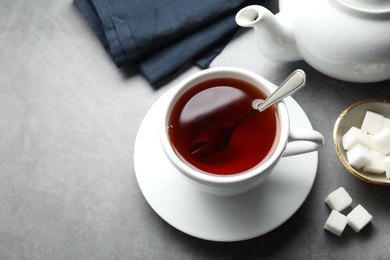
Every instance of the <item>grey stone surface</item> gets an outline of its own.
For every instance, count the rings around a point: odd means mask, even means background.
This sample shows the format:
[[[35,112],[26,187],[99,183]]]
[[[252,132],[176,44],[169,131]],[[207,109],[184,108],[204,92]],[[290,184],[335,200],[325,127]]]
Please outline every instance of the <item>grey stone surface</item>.
[[[133,168],[133,149],[137,131],[143,117],[155,100],[180,80],[198,70],[195,66],[186,68],[158,91],[154,91],[136,69],[130,66],[122,69],[116,68],[79,12],[71,1],[28,0],[0,0],[0,259],[261,259],[386,259],[390,252],[390,187],[366,184],[347,172],[340,163],[334,150],[332,138],[333,125],[340,112],[353,102],[368,98],[390,98],[390,82],[367,84],[347,83],[330,78],[316,71],[304,62],[282,63],[268,61],[257,52],[252,31],[243,29],[211,66],[231,65],[251,69],[278,85],[293,69],[302,68],[307,72],[308,86],[293,96],[306,112],[314,127],[325,135],[326,142],[319,154],[318,174],[312,190],[301,208],[285,223],[268,234],[246,241],[231,243],[220,243],[201,240],[182,233],[165,222],[149,207],[138,186]],[[330,211],[324,203],[325,196],[340,186],[344,187],[354,200],[353,205],[362,204],[374,217],[373,222],[358,234],[348,227],[340,238],[322,230]]]

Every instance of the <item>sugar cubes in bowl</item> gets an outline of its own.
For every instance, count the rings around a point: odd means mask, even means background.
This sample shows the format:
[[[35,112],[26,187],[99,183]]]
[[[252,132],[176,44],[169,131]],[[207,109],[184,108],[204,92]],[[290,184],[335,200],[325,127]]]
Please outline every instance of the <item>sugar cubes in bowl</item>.
[[[375,100],[371,99],[357,102],[353,104],[344,110],[337,119],[334,127],[333,136],[336,151],[342,163],[349,172],[360,179],[369,183],[385,185],[390,185],[390,100]]]

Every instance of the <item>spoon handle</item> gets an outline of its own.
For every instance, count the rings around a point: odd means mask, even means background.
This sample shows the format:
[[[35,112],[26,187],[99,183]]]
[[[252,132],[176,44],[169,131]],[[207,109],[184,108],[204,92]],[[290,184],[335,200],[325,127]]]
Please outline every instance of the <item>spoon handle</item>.
[[[278,102],[286,97],[291,95],[306,84],[306,75],[304,71],[300,69],[297,69],[288,76],[283,83],[279,86],[277,90],[272,93],[263,103],[261,103],[257,109],[260,113],[266,109],[275,103]]]

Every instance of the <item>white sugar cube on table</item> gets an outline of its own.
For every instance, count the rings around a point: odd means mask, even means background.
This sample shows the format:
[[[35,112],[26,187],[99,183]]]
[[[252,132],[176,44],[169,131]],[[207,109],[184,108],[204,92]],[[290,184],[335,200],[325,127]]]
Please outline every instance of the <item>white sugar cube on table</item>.
[[[367,111],[364,117],[361,127],[362,130],[367,132],[371,134],[374,134],[380,131],[383,125],[384,121],[384,116],[380,114],[371,111]]]
[[[366,132],[356,127],[352,127],[343,135],[342,140],[342,144],[344,149],[348,150],[350,149],[357,144],[361,144],[367,147],[369,146],[370,142],[370,140]]]
[[[368,223],[370,223],[373,217],[363,206],[359,204],[346,216],[339,211],[332,208],[332,210],[324,226],[324,229],[338,236],[341,236],[347,224],[357,233],[361,231]],[[352,199],[342,186],[336,190],[329,194],[325,201],[333,206],[334,203],[339,203],[345,206],[343,208],[348,204],[350,206],[352,203]],[[389,163],[390,165],[390,156],[389,158]]]
[[[346,216],[335,210],[332,210],[325,224],[324,229],[338,236],[341,236],[348,222],[348,220]]]
[[[373,217],[372,216],[364,207],[359,204],[359,205],[354,208],[347,216],[348,224],[354,231],[358,233],[359,232],[369,223],[370,223]]]
[[[341,187],[329,194],[325,200],[326,204],[333,210],[335,210],[339,212],[342,211],[348,207],[352,205],[352,199],[346,190],[342,187]]]
[[[385,154],[389,153],[390,151],[390,128],[383,128],[383,129],[379,131],[379,132],[372,136],[372,140],[379,149],[379,150]]]
[[[369,150],[364,146],[360,144],[354,145],[351,149],[346,152],[347,159],[350,165],[356,168],[357,169],[359,169],[368,164],[371,159],[371,155]]]
[[[384,162],[385,156],[383,153],[374,151],[369,151],[370,155],[370,159],[368,163],[367,164],[363,166],[363,170],[366,172],[374,174],[383,174],[385,171],[385,167]]]

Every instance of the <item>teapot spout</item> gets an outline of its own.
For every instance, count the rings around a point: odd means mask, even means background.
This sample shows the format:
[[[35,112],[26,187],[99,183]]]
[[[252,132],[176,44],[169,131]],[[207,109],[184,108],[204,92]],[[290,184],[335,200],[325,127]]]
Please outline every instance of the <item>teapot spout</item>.
[[[238,25],[242,27],[253,27],[255,30],[257,44],[264,56],[272,60],[279,61],[294,61],[301,60],[301,58],[297,48],[293,34],[286,22],[282,22],[280,18],[280,13],[275,16],[267,9],[258,5],[251,5],[242,9],[237,13],[235,18]]]

